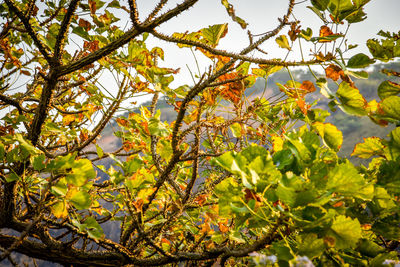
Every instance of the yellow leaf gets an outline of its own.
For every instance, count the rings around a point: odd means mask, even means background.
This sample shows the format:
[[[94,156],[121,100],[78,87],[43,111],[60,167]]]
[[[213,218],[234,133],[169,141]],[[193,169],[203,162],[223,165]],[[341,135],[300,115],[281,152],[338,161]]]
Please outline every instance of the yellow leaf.
[[[51,209],[53,213],[53,215],[57,218],[63,218],[67,217],[68,213],[67,205],[65,201],[58,201],[60,202],[56,202],[53,206],[52,204]]]

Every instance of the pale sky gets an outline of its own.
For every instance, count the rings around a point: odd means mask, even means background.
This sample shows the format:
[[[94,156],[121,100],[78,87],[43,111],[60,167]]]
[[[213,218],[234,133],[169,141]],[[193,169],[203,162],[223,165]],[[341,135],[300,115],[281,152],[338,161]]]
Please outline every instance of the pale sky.
[[[229,33],[220,43],[219,48],[229,50],[238,51],[248,44],[247,34],[235,23],[229,17],[219,0],[200,0],[193,8],[163,25],[158,30],[165,33],[181,32],[197,30],[215,24],[229,22]],[[367,19],[362,22],[354,24],[351,26],[347,36],[349,40],[349,44],[358,44],[359,46],[348,54],[349,57],[353,54],[361,52],[369,54],[365,44],[368,38],[377,38],[376,33],[382,29],[386,31],[397,32],[400,30],[400,21],[399,17],[400,5],[400,0],[372,0],[366,7]],[[248,28],[254,34],[266,32],[274,28],[278,23],[277,18],[286,13],[287,5],[288,1],[282,0],[229,0],[236,10],[236,14],[246,20],[249,24]],[[187,63],[191,69],[195,69],[194,61],[193,57],[188,49],[180,49],[173,46],[166,45],[165,42],[156,41],[149,44],[164,47],[166,57],[164,62],[165,66],[181,66],[182,75],[187,77],[186,66]],[[319,18],[310,10],[307,8],[309,1],[295,6],[294,13],[297,19],[301,21],[302,28],[311,27],[314,33],[314,36],[318,36],[320,26],[323,25]],[[267,51],[270,58],[284,57],[287,51],[278,47],[273,41],[262,47]],[[144,17],[150,11],[147,11],[159,1],[138,0],[139,9],[142,10],[139,16]],[[299,59],[298,49],[288,58],[293,59]],[[201,65],[208,65],[206,60],[199,59]],[[287,28],[280,33],[287,34]],[[174,6],[178,1],[174,1],[170,6]],[[346,30],[342,25],[342,32]],[[302,50],[308,55],[308,51]],[[182,81],[186,79],[182,77]]]

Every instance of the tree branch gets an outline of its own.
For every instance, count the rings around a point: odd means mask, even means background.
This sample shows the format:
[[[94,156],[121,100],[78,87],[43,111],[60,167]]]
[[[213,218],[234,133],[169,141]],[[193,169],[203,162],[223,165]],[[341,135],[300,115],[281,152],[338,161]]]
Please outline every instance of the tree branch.
[[[50,65],[52,64],[52,59],[49,52],[50,50],[47,46],[40,41],[38,37],[36,32],[33,29],[31,24],[30,23],[28,18],[24,16],[24,15],[18,7],[14,4],[13,0],[5,0],[6,3],[10,10],[14,12],[18,17],[24,25],[28,33],[43,56]]]
[[[66,14],[61,24],[59,32],[56,38],[56,42],[54,52],[54,57],[56,61],[59,61],[62,55],[62,52],[64,48],[65,42],[66,37],[68,36],[67,33],[69,27],[75,11],[80,1],[81,0],[72,0],[69,6]]]

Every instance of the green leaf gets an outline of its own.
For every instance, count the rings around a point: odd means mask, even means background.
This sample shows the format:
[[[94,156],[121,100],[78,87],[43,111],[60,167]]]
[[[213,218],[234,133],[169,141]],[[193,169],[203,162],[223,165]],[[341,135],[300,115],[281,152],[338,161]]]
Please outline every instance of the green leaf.
[[[51,191],[55,194],[60,196],[64,196],[66,195],[68,190],[68,186],[65,179],[63,178],[51,187]]]
[[[385,249],[377,244],[367,239],[362,239],[359,243],[357,249],[359,251],[364,255],[366,255],[369,257],[375,257],[381,253],[385,251]]]
[[[385,238],[391,240],[396,240],[400,239],[400,231],[398,230],[399,226],[390,221],[388,222],[382,221],[378,221],[374,223],[372,228],[376,234],[382,235],[384,239]]]
[[[240,124],[239,123],[235,123],[233,124],[229,127],[231,130],[234,137],[237,138],[242,136],[242,129]]]
[[[96,151],[99,158],[102,158],[104,154],[104,153],[101,147],[96,144]]]
[[[350,58],[347,64],[347,67],[350,68],[363,68],[375,63],[375,60],[371,59],[366,55],[362,53],[359,53]]]
[[[286,150],[281,150],[274,153],[273,158],[274,163],[278,169],[282,170],[283,169],[287,166],[291,165],[293,163],[294,159],[293,154],[289,149],[284,149]]]
[[[11,182],[20,180],[20,177],[16,174],[13,172],[11,173],[10,173],[6,176],[6,180],[7,182]]]
[[[21,147],[25,150],[31,155],[37,154],[36,149],[30,142],[30,141],[24,139],[24,137],[20,134],[15,134],[15,138],[19,143]]]
[[[371,137],[367,138],[364,138],[364,143],[360,143],[356,144],[356,145],[351,156],[356,156],[360,158],[369,158],[373,156],[379,155],[383,155],[384,150],[384,146],[382,143],[380,138],[376,137]]]
[[[357,170],[353,165],[353,164],[347,161],[347,162],[338,165],[333,169],[329,172],[327,184],[326,189],[332,192],[336,192],[344,196],[358,198],[366,200],[372,200],[374,192],[374,188],[372,184],[368,184],[364,178],[359,174]]]
[[[112,8],[121,8],[120,4],[118,0],[113,0],[112,2],[107,5],[107,7]]]
[[[347,113],[354,115],[363,116],[367,114],[367,113],[366,109],[368,104],[364,97],[362,96],[357,88],[352,87],[349,83],[345,82],[342,82],[339,86],[338,91],[337,89],[336,96],[340,99],[341,103],[340,107]]]
[[[3,144],[1,142],[0,144],[0,161],[2,161],[4,159],[5,155],[5,148]]]
[[[386,98],[379,104],[379,107],[383,112],[386,119],[387,117],[395,120],[400,120],[400,97],[396,96],[390,96]]]
[[[204,38],[214,47],[218,45],[220,39],[227,33],[228,29],[228,24],[226,23],[224,24],[218,24],[211,26],[207,28],[202,29],[201,32]]]
[[[332,34],[332,35],[320,37],[315,37],[311,38],[311,41],[316,42],[328,42],[338,40],[336,39],[341,38],[345,36],[341,34]]]
[[[125,174],[129,175],[134,173],[143,166],[143,160],[142,160],[138,157],[134,157],[136,158],[131,159],[128,161],[126,161],[123,163],[124,165],[123,169]]]
[[[80,26],[76,26],[78,27],[73,28],[72,33],[74,33],[86,40],[89,41],[90,41],[90,36],[86,30],[86,29]]]
[[[44,163],[46,156],[44,154],[40,154],[40,155],[33,157],[31,161],[32,163],[33,168],[38,171],[39,171],[45,168],[47,166]]]
[[[353,9],[353,5],[351,1],[352,0],[329,0],[328,9],[333,16],[341,21],[344,17],[345,15],[348,11]]]
[[[396,57],[400,57],[400,40],[396,40],[396,41],[392,38],[387,38],[389,39],[378,41],[380,40],[373,39],[369,39],[367,42],[367,46],[369,49],[374,58],[380,60],[384,62],[387,62],[391,60]]]
[[[321,12],[319,9],[314,6],[307,6],[307,8],[308,8],[314,12],[324,23],[328,23],[328,22],[325,17],[324,12]]]
[[[283,244],[283,242],[276,242],[272,244],[272,249],[275,253],[279,260],[283,260],[288,261],[294,258],[294,255],[292,255],[291,250],[286,244]]]
[[[283,68],[282,66],[265,65],[260,65],[261,69],[265,71],[265,74],[263,76],[267,77],[271,75],[272,74],[277,72]]]
[[[316,8],[321,11],[322,11],[326,10],[330,1],[328,0],[311,0],[311,4]]]
[[[322,138],[325,144],[330,148],[336,151],[339,151],[343,142],[343,135],[341,131],[337,129],[338,128],[334,125],[329,123],[323,123],[317,122],[313,124],[313,126],[317,131],[318,133]]]
[[[168,130],[165,126],[161,121],[155,118],[151,118],[149,122],[148,127],[150,134],[159,137],[164,137],[168,135]]]
[[[381,83],[378,88],[378,96],[382,99],[384,99],[388,97],[398,95],[400,92],[400,84],[390,81],[385,81]]]
[[[312,29],[310,28],[305,29],[307,30],[301,30],[300,35],[299,33],[300,37],[301,37],[308,41],[311,40],[313,33]]]
[[[306,256],[310,259],[312,259],[316,257],[318,257],[323,253],[325,249],[325,245],[323,239],[318,238],[317,234],[303,234],[305,235],[300,235],[296,238],[297,248],[297,254],[299,255]]]
[[[333,223],[329,232],[335,239],[335,246],[339,249],[343,249],[354,248],[361,237],[362,233],[359,221],[356,219],[352,219],[343,215],[339,215],[341,216],[336,217]]]
[[[291,48],[288,41],[287,37],[284,35],[280,35],[280,36],[276,38],[276,42],[281,48],[285,48],[289,50],[291,50]]]
[[[89,193],[85,191],[76,191],[70,196],[69,200],[73,205],[73,206],[79,210],[86,209],[87,209],[91,206],[92,200],[91,202],[91,197]]]
[[[97,240],[100,239],[104,238],[104,234],[103,230],[100,225],[96,220],[96,219],[92,217],[88,217],[84,222],[85,228],[87,229],[85,229],[89,236],[90,237]]]
[[[397,127],[393,130],[391,131],[390,136],[393,144],[396,146],[400,147],[400,128],[399,126]]]
[[[299,162],[306,162],[311,160],[311,153],[309,150],[302,141],[303,140],[296,140],[292,138],[288,137],[287,136],[288,140],[285,144],[292,152],[296,157]]]
[[[241,190],[242,189],[233,177],[230,177],[224,180],[215,187],[215,193],[218,197],[219,210],[219,214],[222,216],[226,215],[231,214],[232,210],[232,206],[230,205],[235,202],[237,206],[242,205],[241,202],[241,195],[243,194]]]
[[[239,17],[235,15],[235,10],[232,4],[229,3],[228,0],[221,0],[221,4],[225,7],[228,14],[232,19],[232,20],[236,22],[240,25],[242,29],[246,29],[248,23]]]
[[[66,178],[67,182],[72,184],[76,186],[84,186],[89,179],[94,179],[96,175],[96,173],[94,169],[93,168],[91,161],[87,159],[79,159],[73,163],[71,172],[67,174]]]

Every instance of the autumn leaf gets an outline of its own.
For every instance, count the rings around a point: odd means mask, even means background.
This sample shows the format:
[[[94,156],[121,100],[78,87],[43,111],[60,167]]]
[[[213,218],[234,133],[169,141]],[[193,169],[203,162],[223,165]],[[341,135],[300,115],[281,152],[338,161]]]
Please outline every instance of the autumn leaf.
[[[310,107],[310,105],[307,105],[304,99],[302,98],[300,98],[296,100],[296,102],[300,109],[304,115],[307,115],[307,112]]]
[[[326,77],[327,77],[335,81],[337,81],[344,73],[342,69],[339,66],[332,64],[325,69]]]
[[[129,123],[126,119],[121,118],[117,118],[116,121],[118,124],[119,125],[123,127],[127,127]]]
[[[229,227],[226,226],[226,222],[223,223],[219,222],[218,225],[219,229],[221,233],[225,233],[229,231]]]
[[[322,52],[317,53],[319,54],[315,54],[315,58],[318,60],[323,61],[329,61],[335,59],[335,55],[334,57],[333,54],[330,52],[329,51],[326,55],[322,54]]]
[[[284,35],[280,35],[280,36],[276,38],[276,43],[280,46],[278,47],[284,48],[290,50],[291,50],[291,48],[288,41],[287,37]]]
[[[247,188],[245,190],[245,200],[248,201],[252,199],[257,200],[255,201],[261,202],[261,198],[253,191]]]
[[[303,81],[300,87],[300,89],[304,90],[305,92],[305,94],[312,92],[314,92],[316,89],[314,85],[311,81],[305,80],[307,81]]]
[[[245,88],[241,80],[236,80],[236,81],[228,83],[225,84],[218,87],[217,88],[217,92],[218,90],[220,96],[221,96],[225,99],[229,100],[235,104],[238,104],[240,101]],[[235,73],[228,73],[220,77],[219,79],[221,82],[229,80],[233,80],[241,77],[237,74],[239,73],[233,72]]]
[[[93,52],[99,49],[99,41],[97,40],[89,42],[88,41],[84,41],[84,49],[86,49],[90,51],[91,52]]]
[[[334,34],[331,29],[327,26],[323,25],[322,27],[321,25],[320,32],[320,37],[326,37]]]
[[[84,19],[79,19],[79,21],[78,25],[81,27],[82,27],[87,31],[89,31],[90,30],[92,26],[91,23]]]
[[[290,38],[290,39],[292,42],[296,40],[298,36],[301,31],[300,30],[301,26],[299,26],[297,22],[293,22],[295,23],[291,23],[291,27],[289,31],[288,30],[288,34]]]

